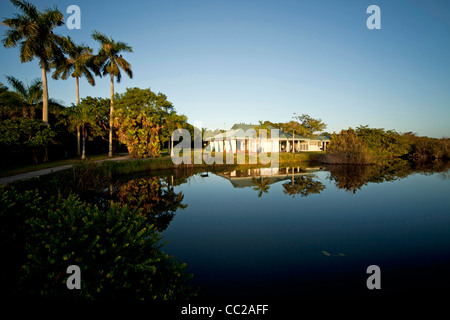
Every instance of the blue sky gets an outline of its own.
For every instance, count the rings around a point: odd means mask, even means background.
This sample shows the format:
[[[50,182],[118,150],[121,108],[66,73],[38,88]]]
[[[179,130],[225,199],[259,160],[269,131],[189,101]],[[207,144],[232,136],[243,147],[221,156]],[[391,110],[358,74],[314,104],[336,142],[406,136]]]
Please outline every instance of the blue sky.
[[[39,0],[33,2],[41,9],[55,5],[68,17],[66,10],[69,5],[78,5],[81,10],[81,30],[70,30],[65,26],[55,30],[62,35],[69,35],[76,41],[98,49],[98,45],[90,36],[95,29],[132,46],[134,53],[123,55],[131,64],[134,74],[133,80],[124,75],[120,84],[116,84],[116,92],[124,92],[127,87],[150,88],[154,91],[166,94],[178,112],[187,115],[190,122],[201,121],[203,126],[210,129],[231,127],[236,122],[257,123],[259,119],[280,122],[290,121],[294,113],[306,113],[325,122],[329,132],[362,125],[405,132],[410,131],[433,137],[450,136],[450,17],[450,1],[441,0],[424,1],[412,0],[346,0],[270,1],[266,0],[132,1]],[[0,48],[0,81],[5,83],[4,75],[12,75],[28,81],[41,76],[37,60],[21,65],[17,49]],[[49,95],[67,105],[75,102],[75,79],[57,81],[49,79]],[[80,86],[80,96],[109,97],[109,78],[97,78],[95,88],[82,79]],[[370,30],[366,27],[367,7],[373,3],[381,8],[381,30]],[[1,17],[9,17],[16,11],[8,1],[1,1],[0,7]],[[6,27],[0,25],[0,31],[3,37]]]

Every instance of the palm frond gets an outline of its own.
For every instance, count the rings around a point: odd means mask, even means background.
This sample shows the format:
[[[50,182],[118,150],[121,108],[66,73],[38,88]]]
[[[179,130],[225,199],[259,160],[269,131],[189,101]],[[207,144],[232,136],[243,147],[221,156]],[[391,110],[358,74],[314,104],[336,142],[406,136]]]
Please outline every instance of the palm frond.
[[[131,78],[133,77],[133,75],[130,64],[125,59],[120,56],[115,59],[117,65]]]
[[[15,92],[19,93],[22,97],[26,97],[28,94],[27,90],[24,85],[23,82],[13,76],[6,76],[7,81],[13,89]]]
[[[31,3],[26,1],[16,0],[10,0],[11,3],[18,9],[30,17],[30,18],[35,19],[39,16],[39,12],[35,6]]]
[[[94,30],[94,32],[92,34],[92,38],[97,41],[101,43],[102,45],[108,43],[109,41],[108,37],[104,34],[96,30]]]

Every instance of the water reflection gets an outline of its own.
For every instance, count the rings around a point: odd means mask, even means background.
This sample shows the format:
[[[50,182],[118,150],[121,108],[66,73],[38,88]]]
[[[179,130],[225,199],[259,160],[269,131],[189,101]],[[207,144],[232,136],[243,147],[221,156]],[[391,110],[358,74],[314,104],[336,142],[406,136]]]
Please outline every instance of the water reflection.
[[[283,186],[284,190],[283,191],[284,193],[293,197],[299,195],[302,197],[306,197],[313,194],[320,194],[325,188],[324,184],[317,180],[317,176],[313,175],[306,176],[302,176],[293,178],[291,182],[284,183]]]
[[[249,168],[224,172],[217,172],[216,174],[229,180],[234,188],[250,188],[258,192],[258,198],[262,197],[263,194],[267,194],[272,184],[289,180],[291,182],[283,184],[286,194],[294,196],[298,194],[305,197],[311,194],[319,193],[326,188],[320,181],[314,180],[315,176],[311,173],[323,170],[323,167],[298,167],[264,168]]]
[[[326,168],[329,172],[328,179],[333,182],[337,188],[342,189],[354,194],[365,186],[370,183],[381,183],[405,178],[414,173],[428,174],[437,173],[441,173],[442,178],[448,178],[448,170],[450,166],[449,162],[429,162],[425,163],[411,162],[404,160],[393,160],[381,162],[375,165],[341,165],[327,166]]]
[[[128,181],[119,187],[119,190],[114,200],[133,208],[140,208],[142,213],[146,216],[149,223],[154,225],[159,232],[165,230],[173,219],[176,211],[187,208],[187,204],[182,203],[184,197],[183,192],[174,192],[174,175],[162,178],[158,177],[140,178]]]

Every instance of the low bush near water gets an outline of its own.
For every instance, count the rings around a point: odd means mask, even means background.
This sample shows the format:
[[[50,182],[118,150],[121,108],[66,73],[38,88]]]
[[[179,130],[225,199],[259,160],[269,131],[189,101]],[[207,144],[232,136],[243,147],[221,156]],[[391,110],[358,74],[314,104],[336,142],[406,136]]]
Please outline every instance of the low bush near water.
[[[15,249],[5,253],[8,264],[17,267],[12,273],[6,275],[2,273],[3,283],[9,285],[2,290],[10,290],[13,296],[56,298],[104,299],[184,299],[194,295],[186,282],[191,277],[185,273],[185,266],[162,252],[161,236],[140,212],[125,205],[113,205],[105,210],[100,210],[97,206],[85,203],[75,195],[71,195],[67,198],[53,198],[45,202],[36,191],[17,192],[13,189],[0,189],[0,242],[4,245]],[[82,290],[68,290],[65,283],[67,277],[66,270],[69,265],[78,265],[81,270],[81,280]]]

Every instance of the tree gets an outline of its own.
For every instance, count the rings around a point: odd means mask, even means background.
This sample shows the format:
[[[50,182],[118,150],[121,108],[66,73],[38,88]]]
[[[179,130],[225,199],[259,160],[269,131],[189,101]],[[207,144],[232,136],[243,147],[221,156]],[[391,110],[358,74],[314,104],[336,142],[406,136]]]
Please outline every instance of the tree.
[[[64,57],[64,53],[61,47],[61,38],[52,31],[57,27],[63,25],[63,15],[56,7],[53,9],[48,8],[42,12],[29,2],[21,0],[9,0],[21,13],[17,13],[13,18],[7,18],[3,20],[3,24],[10,28],[6,32],[6,36],[2,41],[3,45],[7,48],[20,46],[20,57],[21,63],[29,62],[37,58],[41,69],[43,90],[43,109],[42,120],[46,125],[48,122],[48,105],[49,99],[48,94],[47,73],[50,69],[52,62],[60,63]]]
[[[291,121],[284,124],[283,125],[283,130],[288,132],[292,132],[292,152],[295,152],[294,144],[295,134],[301,135],[305,135],[308,133],[307,132],[306,128],[296,121]]]
[[[329,145],[327,154],[325,154],[323,160],[325,163],[340,164],[370,164],[373,160],[370,150],[361,138],[357,136],[357,135],[353,129],[349,128],[348,130],[343,130],[338,134],[333,134]]]
[[[14,90],[19,96],[23,105],[22,111],[23,117],[28,117],[28,108],[30,112],[30,118],[34,118],[37,104],[42,101],[43,90],[42,87],[42,82],[37,78],[32,81],[30,87],[27,82],[26,87],[23,82],[16,78],[12,76],[6,76],[7,81]]]
[[[32,163],[34,164],[38,163],[38,156],[37,158],[38,149],[46,146],[53,141],[55,134],[51,127],[41,122],[40,120],[21,117],[20,118],[0,120],[0,145],[12,147],[15,150],[20,150],[22,149],[31,151],[32,157]],[[44,153],[44,161],[46,156]]]
[[[175,112],[176,111],[171,111],[170,113],[166,115],[165,120],[165,125],[163,125],[163,127],[161,137],[161,142],[164,143],[165,141],[169,141],[169,149],[170,149],[169,153],[172,157],[173,153],[173,143],[172,134],[176,129],[180,129],[184,127],[187,121],[187,117],[184,115],[180,115]]]
[[[116,104],[117,110],[115,120],[115,125],[118,130],[119,140],[127,145],[129,151],[131,156],[136,157],[159,156],[161,145],[150,146],[158,141],[158,143],[168,141],[172,135],[173,130],[181,128],[188,128],[187,120],[186,116],[177,114],[171,102],[167,100],[167,96],[161,93],[153,93],[151,89],[127,88],[125,93],[116,96]]]
[[[325,129],[326,129],[327,125],[323,123],[321,119],[315,119],[306,114],[302,114],[301,116],[294,116],[294,120],[295,118],[305,130],[305,134],[308,135],[312,135],[316,132],[319,132]]]
[[[95,30],[92,36],[94,40],[98,41],[101,45],[100,51],[94,60],[102,75],[110,74],[111,92],[110,115],[109,142],[109,151],[108,156],[112,157],[113,152],[112,143],[114,120],[114,76],[119,83],[121,79],[121,74],[120,70],[123,70],[131,79],[133,75],[130,64],[122,57],[121,52],[133,52],[131,47],[124,42],[118,41],[117,42],[103,34]]]
[[[82,153],[81,158],[83,161],[86,157],[86,141],[89,131],[92,136],[98,136],[102,135],[103,131],[102,126],[102,117],[105,110],[102,110],[101,98],[93,98],[89,96],[81,100],[81,102],[71,109],[70,116],[71,126],[76,128],[80,128],[81,133],[82,137]]]
[[[94,58],[92,49],[84,45],[78,45],[74,43],[70,37],[64,37],[62,42],[64,49],[68,56],[63,62],[58,65],[55,65],[55,70],[52,76],[53,79],[57,79],[61,78],[65,81],[71,75],[76,81],[76,100],[77,106],[80,102],[79,87],[79,77],[85,76],[89,83],[93,86],[95,85],[95,81],[91,71],[98,73],[93,62]],[[77,152],[80,156],[80,127],[77,127]]]

